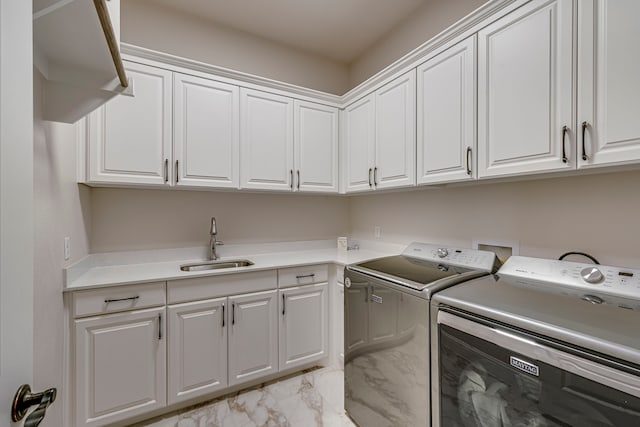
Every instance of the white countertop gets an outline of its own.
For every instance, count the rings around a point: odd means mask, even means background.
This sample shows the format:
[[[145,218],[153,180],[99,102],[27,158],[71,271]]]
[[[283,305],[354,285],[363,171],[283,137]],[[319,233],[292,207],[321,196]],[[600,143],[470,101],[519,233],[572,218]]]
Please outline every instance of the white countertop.
[[[207,251],[202,248],[190,248],[171,250],[139,251],[90,255],[65,270],[65,292],[109,286],[200,277],[248,272],[315,264],[330,264],[346,265],[371,259],[400,253],[404,249],[404,245],[364,245],[363,249],[344,251],[339,251],[335,246],[335,241],[314,241],[252,245],[238,245],[218,248],[221,255],[219,261],[243,259],[247,259],[253,262],[253,266],[214,270],[185,272],[180,270],[180,265],[206,260],[202,255]]]

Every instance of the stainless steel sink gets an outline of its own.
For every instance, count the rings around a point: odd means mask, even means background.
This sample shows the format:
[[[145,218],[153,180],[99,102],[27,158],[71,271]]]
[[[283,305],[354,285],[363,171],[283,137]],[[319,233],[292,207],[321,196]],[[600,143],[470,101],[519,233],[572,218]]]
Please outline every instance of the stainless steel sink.
[[[255,264],[248,260],[226,260],[224,261],[208,261],[195,263],[185,264],[180,266],[180,270],[185,271],[198,271],[213,270],[231,268],[245,267],[250,266]]]

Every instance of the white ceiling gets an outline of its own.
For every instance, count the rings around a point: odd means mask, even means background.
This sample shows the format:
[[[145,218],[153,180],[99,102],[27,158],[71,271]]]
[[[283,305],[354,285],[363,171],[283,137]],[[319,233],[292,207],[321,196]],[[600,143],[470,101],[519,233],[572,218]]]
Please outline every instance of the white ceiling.
[[[178,0],[124,0],[136,1],[149,7],[160,5],[202,18],[215,24],[233,28],[279,43],[290,46],[344,63],[349,63],[356,59],[359,55],[422,5],[433,0]]]

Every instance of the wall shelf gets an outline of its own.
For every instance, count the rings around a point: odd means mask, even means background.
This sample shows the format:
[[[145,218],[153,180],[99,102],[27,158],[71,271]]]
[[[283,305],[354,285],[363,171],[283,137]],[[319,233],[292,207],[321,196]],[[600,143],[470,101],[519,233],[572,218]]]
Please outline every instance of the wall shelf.
[[[88,0],[42,0],[34,3],[33,25],[34,47],[34,64],[45,77],[44,116],[46,120],[74,123],[118,94],[133,95],[133,85],[122,86],[115,64],[122,61],[119,57],[119,27],[120,5],[119,0],[99,0],[95,2]],[[102,21],[111,24],[112,50],[110,50],[97,10],[97,5],[108,12],[108,19]],[[124,75],[124,81],[128,83]]]

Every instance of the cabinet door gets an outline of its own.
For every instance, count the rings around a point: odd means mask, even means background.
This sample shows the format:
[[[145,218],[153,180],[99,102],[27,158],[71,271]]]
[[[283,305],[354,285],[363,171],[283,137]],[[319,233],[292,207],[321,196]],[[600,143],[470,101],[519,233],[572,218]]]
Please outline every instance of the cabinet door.
[[[295,187],[296,191],[338,193],[338,108],[326,106],[309,102],[296,100],[294,104],[294,137],[295,145],[294,149],[296,182]]]
[[[280,320],[279,329],[279,371],[307,364],[322,359],[328,355],[328,308],[327,304],[328,298],[327,293],[328,283],[317,284],[280,290],[279,305]]]
[[[292,191],[293,185],[293,102],[290,98],[253,90],[241,88],[240,92],[241,102],[241,184],[242,188]]]
[[[170,163],[172,140],[172,73],[165,70],[133,63],[126,63],[127,74],[133,82],[135,97],[119,95],[89,115],[87,123],[88,141],[87,152],[89,168],[88,173],[88,183],[111,183],[157,185],[166,185],[172,181]]]
[[[100,426],[148,412],[166,406],[166,356],[164,314],[164,307],[75,320],[75,377],[76,426]]]
[[[417,183],[433,183],[459,181],[473,179],[475,169],[473,162],[476,144],[476,110],[475,106],[476,86],[475,35],[429,60],[417,68]]]
[[[416,133],[416,113],[415,102],[416,98],[415,75],[415,69],[411,71],[384,86],[375,93],[375,148],[374,187],[379,188],[386,188],[403,187],[415,185]]]
[[[345,157],[343,167],[344,187],[347,192],[358,191],[367,191],[373,189],[373,171],[375,160],[374,138],[375,126],[375,95],[369,95],[346,107],[343,114],[344,118],[343,125],[343,152]]]
[[[277,290],[229,297],[229,304],[231,308],[231,317],[229,335],[229,386],[234,385],[277,372],[278,368],[278,349]]]
[[[175,184],[179,186],[196,186],[230,188],[239,188],[239,87],[191,76],[176,73],[174,85],[174,97],[175,101],[174,120],[175,131],[174,144],[174,174]]]
[[[221,389],[227,386],[227,333],[226,298],[220,298],[169,306],[167,311],[168,319],[168,404],[176,403]]]
[[[573,113],[572,102],[572,14],[573,2],[558,0],[533,0],[480,31],[478,37],[478,177],[503,176],[573,169],[575,165],[574,143],[575,129],[571,129]],[[563,132],[564,125],[568,127],[568,132]]]
[[[632,0],[598,1],[585,0],[578,3],[579,22],[578,109],[578,168],[585,168],[595,166],[630,163],[640,161],[640,78],[640,50],[637,43],[640,38],[640,28],[637,18],[640,14],[640,2]],[[584,136],[582,132],[583,122],[585,127]]]

